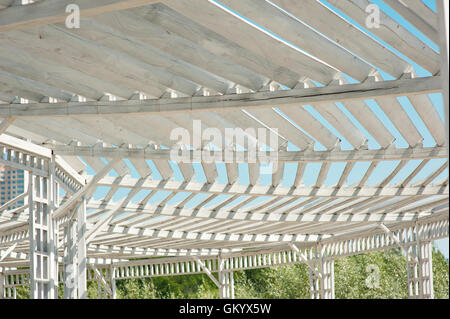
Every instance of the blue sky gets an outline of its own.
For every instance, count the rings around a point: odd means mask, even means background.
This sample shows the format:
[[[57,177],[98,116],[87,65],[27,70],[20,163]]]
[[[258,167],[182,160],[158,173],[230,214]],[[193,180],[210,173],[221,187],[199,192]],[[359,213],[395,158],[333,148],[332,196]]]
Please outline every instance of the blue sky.
[[[435,141],[407,98],[401,96],[398,100],[403,108],[424,138],[423,143],[425,147],[431,147],[435,145]],[[380,0],[370,0],[388,15],[433,49],[439,52],[439,47],[421,33],[389,7]],[[400,148],[408,147],[407,142],[374,100],[366,100],[367,105],[384,124],[389,131],[395,138],[395,145]],[[418,65],[372,34],[369,29],[364,28],[325,1],[319,0],[324,4],[330,7],[343,17],[359,27],[412,65],[419,77],[430,76],[431,74]],[[341,147],[344,151],[353,149],[349,142],[311,106],[306,105],[305,109],[335,135],[341,139]],[[394,169],[398,162],[382,162],[374,172],[367,183],[371,185],[376,183]],[[371,150],[380,148],[377,142],[351,114],[347,111],[342,103],[335,104],[348,116],[355,126],[362,131],[368,141],[368,146]],[[366,162],[356,164],[347,180],[347,184],[357,183],[364,175],[370,163]],[[308,186],[314,184],[321,166],[321,163],[309,163],[305,172],[304,183]],[[334,163],[324,183],[329,186],[336,183],[344,167],[344,163]],[[412,181],[420,180],[443,164],[443,160],[431,160],[424,168]],[[288,186],[292,185],[297,166],[296,164],[288,164],[284,172],[283,185]],[[421,161],[411,161],[401,170],[392,183],[400,180],[405,177],[419,165]],[[430,98],[442,120],[444,120],[443,104],[441,94],[429,94]],[[249,184],[247,164],[239,164],[239,181],[243,184]],[[219,175],[218,182],[227,183],[225,164],[217,163],[217,170]],[[195,177],[198,182],[205,182],[206,179],[200,164],[194,164]],[[437,246],[447,258],[449,253],[448,244],[448,239],[435,242]],[[151,198],[150,203],[157,203],[165,199],[171,193],[167,192],[159,192]],[[206,195],[197,195],[185,205],[190,208],[204,200]],[[183,180],[180,170],[175,163],[171,163],[174,173],[174,180]],[[187,197],[190,193],[180,193],[169,201],[169,204],[178,202]],[[100,187],[93,196],[97,199],[103,198],[109,189]],[[152,161],[147,161],[153,172],[152,178],[160,179],[161,177]],[[261,184],[269,184],[271,180],[271,175],[261,175]],[[114,200],[122,199],[129,191],[123,190],[116,193]],[[139,201],[149,193],[142,191],[133,198],[133,202]],[[435,0],[424,0],[425,4],[435,11]],[[223,195],[208,204],[213,205],[219,201],[226,199],[229,195]],[[448,177],[448,169],[435,179],[438,180]],[[392,80],[393,78],[381,70],[379,70],[385,80]],[[325,149],[317,140],[315,145],[316,151]],[[138,174],[128,161],[133,176],[138,178]],[[245,200],[247,196],[242,196],[229,205]],[[279,35],[266,30],[281,40],[288,42]],[[299,150],[294,146],[289,143],[289,150]],[[348,80],[352,83],[358,83],[353,79],[347,76]],[[88,168],[88,173],[93,173],[92,169]],[[298,124],[297,129],[304,131]],[[247,205],[258,203],[256,200]],[[281,110],[275,109],[281,114]]]

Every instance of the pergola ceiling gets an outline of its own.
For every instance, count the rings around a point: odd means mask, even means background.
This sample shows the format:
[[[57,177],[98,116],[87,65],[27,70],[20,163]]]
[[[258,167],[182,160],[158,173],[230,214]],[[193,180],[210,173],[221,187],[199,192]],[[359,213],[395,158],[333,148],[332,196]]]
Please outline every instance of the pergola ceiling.
[[[88,255],[92,257],[130,258],[162,249],[201,251],[205,254],[244,249],[269,247],[292,242],[307,245],[318,241],[361,236],[379,230],[379,222],[394,227],[423,218],[448,219],[448,152],[445,135],[445,125],[429,94],[441,92],[440,57],[434,46],[438,45],[437,14],[418,0],[408,1],[409,8],[396,1],[384,2],[427,37],[426,41],[381,10],[380,28],[365,28],[367,0],[328,1],[329,5],[317,0],[234,0],[94,1],[80,1],[81,28],[66,29],[61,9],[67,1],[47,1],[19,7],[10,6],[13,1],[0,1],[0,115],[3,119],[0,131],[11,137],[7,145],[14,147],[13,136],[50,149],[89,182],[111,162],[114,172],[99,179],[88,195]],[[171,163],[169,149],[178,142],[169,138],[174,129],[184,128],[194,137],[193,120],[201,120],[202,129],[217,128],[223,134],[227,128],[269,128],[277,130],[279,170],[264,181],[260,175],[260,163]],[[15,231],[27,223],[27,210],[1,211],[0,234]],[[28,243],[25,238],[14,251],[26,253]],[[67,188],[64,202],[77,191]],[[355,182],[347,183],[351,174],[359,175]],[[367,163],[366,169],[356,168]]]

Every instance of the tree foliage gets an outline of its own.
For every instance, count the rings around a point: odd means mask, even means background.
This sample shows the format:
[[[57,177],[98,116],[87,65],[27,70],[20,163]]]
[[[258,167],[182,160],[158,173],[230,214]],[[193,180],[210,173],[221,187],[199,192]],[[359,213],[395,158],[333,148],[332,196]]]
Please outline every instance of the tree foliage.
[[[335,293],[337,299],[403,299],[408,297],[406,259],[398,248],[383,252],[374,252],[362,255],[349,256],[335,261]],[[261,298],[270,299],[285,298],[289,299],[294,298],[309,299],[309,268],[304,264],[297,264],[270,268],[254,269],[234,272],[235,298]],[[218,298],[218,289],[206,275],[188,275],[182,276],[149,278],[134,280],[123,280],[118,287],[119,295],[124,298]],[[433,270],[435,298],[449,298],[449,264],[441,253],[434,248],[433,253]],[[375,265],[379,271],[379,285],[368,285],[367,278],[371,274],[369,265]],[[138,294],[134,292],[138,287],[149,292]]]
[[[406,260],[398,248],[383,252],[374,252],[362,255],[349,256],[335,261],[335,294],[337,299],[399,299],[408,297]],[[296,298],[305,299],[309,298],[309,269],[304,263],[270,268],[254,269],[234,272],[235,292],[235,298],[260,298],[271,299],[286,298],[290,299]],[[158,277],[137,279],[117,280],[116,284],[117,298],[126,299],[177,299],[218,298],[218,290],[214,283],[204,274],[167,277]],[[433,249],[433,273],[435,298],[449,298],[449,263],[438,250]],[[88,298],[98,298],[98,287],[96,282],[88,282]],[[30,298],[29,287],[17,287],[17,298]],[[372,282],[368,284],[367,280],[374,268],[374,264],[379,271],[377,285]],[[58,292],[60,299],[63,294],[63,288],[61,284]]]

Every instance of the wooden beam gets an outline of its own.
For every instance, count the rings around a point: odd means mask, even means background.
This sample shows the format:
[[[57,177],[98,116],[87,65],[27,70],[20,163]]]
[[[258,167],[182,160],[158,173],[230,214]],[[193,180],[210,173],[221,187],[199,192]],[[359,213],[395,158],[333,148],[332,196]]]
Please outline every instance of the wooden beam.
[[[5,251],[0,254],[0,262],[4,260],[5,258],[9,256],[11,252],[15,249],[18,244],[18,242],[17,242],[12,245]]]
[[[316,151],[312,150],[300,151],[256,152],[256,159],[261,160],[263,158],[273,161],[286,162],[299,162],[303,163],[314,162],[330,162],[385,161],[407,160],[420,159],[447,158],[447,147],[443,146],[426,148],[420,147],[400,149],[358,150],[340,151]],[[170,161],[172,155],[171,150],[161,149],[157,150],[137,148],[119,148],[94,146],[96,147],[69,145],[56,145],[52,147],[55,153],[62,156],[76,156],[102,158],[121,158],[147,160],[163,160]],[[250,154],[246,151],[230,151],[233,156],[233,162],[248,162]],[[189,150],[185,150],[189,162],[200,162],[204,153]],[[218,151],[205,151],[209,154],[215,154],[214,159],[226,162],[226,152]]]
[[[199,267],[200,268],[204,271],[211,280],[215,283],[218,288],[221,288],[222,286],[219,282],[214,276],[209,268],[202,262],[198,256],[195,256],[193,259],[195,260]]]
[[[322,239],[333,237],[329,235],[303,234],[260,234],[210,233],[192,232],[188,231],[168,230],[143,228],[116,226],[110,226],[103,231],[107,234],[128,235],[136,235],[156,238],[175,239],[181,239],[186,241],[187,246],[189,240],[213,242],[217,241],[220,242],[259,242],[263,243],[284,242],[316,242]]]
[[[141,184],[140,189],[159,191],[170,191],[200,193],[239,195],[255,195],[272,196],[327,197],[331,196],[336,197],[348,197],[399,196],[430,195],[448,195],[449,186],[444,183],[440,185],[394,185],[381,188],[376,186],[366,186],[362,187],[352,186],[338,186],[304,187],[286,187],[282,185],[275,187],[268,185],[242,185],[237,182],[230,184],[221,184],[216,182],[209,184],[198,183],[194,181],[187,182],[158,180],[151,180]],[[98,181],[97,185],[109,187],[116,186],[122,188],[134,188],[138,179],[128,177],[118,178],[107,176]]]
[[[231,110],[261,108],[270,108],[278,106],[289,107],[297,107],[298,105],[324,103],[342,101],[372,99],[378,97],[393,97],[441,92],[442,86],[441,76],[431,76],[426,78],[403,79],[390,81],[370,82],[337,86],[315,87],[303,89],[283,90],[275,91],[212,96],[202,96],[140,100],[50,103],[8,104],[0,105],[0,117],[34,118],[39,117],[68,116],[92,116],[134,114],[156,114],[163,115],[172,113],[201,112],[224,110]]]
[[[410,261],[418,262],[417,257],[413,255],[411,255],[408,248],[404,246],[404,245],[396,234],[394,233],[387,227],[382,223],[379,224],[380,228],[397,244],[403,251],[406,255],[407,256],[407,260]]]
[[[231,220],[252,222],[253,221],[261,221],[267,223],[279,222],[296,224],[301,222],[332,223],[347,223],[356,222],[363,223],[386,222],[402,222],[415,220],[442,211],[448,210],[448,207],[438,207],[439,202],[434,202],[434,208],[430,209],[425,206],[425,208],[419,206],[407,213],[403,213],[401,208],[396,208],[396,212],[387,212],[384,210],[379,212],[371,213],[370,209],[356,210],[348,209],[336,214],[327,212],[315,213],[304,213],[301,209],[285,214],[284,212],[276,213],[271,212],[233,211],[228,208],[222,208],[218,210],[207,208],[179,208],[166,205],[162,207],[148,206],[143,208],[136,204],[130,204],[122,210],[128,213],[138,213],[140,217],[147,215],[149,219],[158,216],[170,216],[182,218],[208,219],[215,220]],[[88,208],[93,209],[111,209],[115,207],[112,204],[106,205],[98,201],[89,203]]]
[[[85,18],[99,14],[138,7],[160,2],[162,0],[98,0],[94,1],[88,0],[48,0],[41,1],[31,4],[19,6],[12,6],[0,11],[0,32],[8,31],[45,25],[52,24],[65,21],[69,13],[66,13],[66,7],[70,4],[77,4],[80,8],[80,17]]]
[[[72,196],[57,209],[53,212],[53,218],[60,218],[82,198],[86,194],[92,189],[97,186],[97,182],[105,176],[113,167],[121,159],[114,159],[107,164],[104,168],[95,175],[89,183],[84,186]]]
[[[9,117],[4,119],[3,120],[0,124],[0,135],[3,134],[14,121],[16,119],[13,117]]]
[[[444,109],[446,129],[446,141],[449,146],[449,43],[448,39],[449,33],[449,2],[444,0],[437,0],[436,3],[438,17],[439,27],[439,39],[441,62],[441,75],[443,84],[444,91],[443,89]]]

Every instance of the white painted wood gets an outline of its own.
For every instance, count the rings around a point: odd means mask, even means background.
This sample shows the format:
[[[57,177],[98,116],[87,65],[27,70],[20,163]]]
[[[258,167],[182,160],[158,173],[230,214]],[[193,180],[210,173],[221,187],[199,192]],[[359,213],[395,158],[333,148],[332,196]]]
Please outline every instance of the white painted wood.
[[[214,3],[205,1],[197,2],[167,0],[164,4],[202,25],[227,38],[234,41],[239,45],[269,60],[275,61],[279,65],[299,73],[300,75],[314,79],[322,83],[329,83],[333,78],[337,71],[331,67],[305,54],[286,45],[277,39],[251,25],[241,18],[226,11]]]
[[[329,38],[343,46],[347,49],[362,57],[369,62],[397,78],[410,68],[407,63],[392,52],[356,27],[345,20],[336,13],[322,3],[316,0],[310,0],[302,1],[301,7],[297,0],[275,0],[273,2],[291,13]]]
[[[449,83],[449,43],[448,39],[449,33],[449,3],[445,1],[437,1],[436,4],[438,16],[439,30],[439,39],[441,62],[441,70],[443,85],[444,112],[446,125],[446,144],[449,145],[449,103],[449,89],[448,91]]]
[[[419,5],[417,0],[412,0],[410,5],[408,1],[407,4],[394,0],[386,0],[386,4],[388,5],[396,11],[421,32],[434,42],[438,44],[438,37],[436,25],[437,23],[436,18],[424,18],[431,15],[430,11],[424,4],[420,5],[421,9],[420,15],[413,10],[418,8]],[[424,10],[426,7],[429,11]],[[432,23],[433,25],[428,24]]]
[[[397,99],[395,98],[387,98],[383,97],[381,98],[376,98],[375,100],[382,110],[388,116],[410,146],[415,146],[423,141],[423,138],[418,131],[418,130],[412,122]]]
[[[22,28],[28,28],[48,24],[65,21],[67,16],[65,8],[73,2],[67,1],[47,0],[49,1],[39,1],[33,4],[24,6],[12,6],[0,12],[0,20],[2,21],[0,25],[0,32]],[[137,0],[129,1],[107,0],[101,0],[94,3],[90,1],[80,0],[76,3],[80,8],[80,15],[85,17],[118,10],[124,10],[129,8],[142,6],[157,2],[156,0]]]
[[[250,66],[255,65],[251,58],[256,57],[257,61],[264,60],[249,52],[250,57],[235,57],[238,50],[233,42],[229,41],[223,43],[214,35],[211,31],[199,30],[180,15],[167,17],[159,12],[160,7],[142,8],[125,12],[95,16],[94,21],[117,31],[163,52],[207,71],[213,74],[252,89],[259,89],[267,82],[267,78],[249,70],[246,64],[250,61]],[[230,57],[234,60],[241,59],[245,61],[241,67],[228,62]],[[187,29],[195,31],[190,34]],[[211,61],[205,65],[204,61]],[[205,39],[209,40],[205,43]]]
[[[70,208],[84,195],[88,193],[90,190],[96,186],[98,181],[107,174],[108,174],[111,169],[118,160],[113,160],[107,164],[103,169],[97,172],[97,173],[85,186],[72,196],[58,208],[53,213],[55,219],[60,217],[64,215],[67,211]]]
[[[357,57],[324,37],[319,33],[314,31],[306,25],[291,17],[266,1],[248,0],[241,1],[237,0],[225,0],[220,2],[259,25],[267,29],[312,55],[328,64],[360,81],[364,81],[371,72],[373,68]]]
[[[298,129],[288,121],[280,114],[274,110],[264,109],[253,109],[250,113],[269,127],[277,130],[278,134],[280,135],[293,144],[297,146],[302,149],[306,148],[314,143],[312,139],[308,136]]]
[[[369,99],[381,96],[387,97],[432,93],[439,92],[441,88],[441,80],[439,76],[425,78],[407,79],[369,83],[343,85],[338,87],[334,86],[269,92],[248,93],[231,95],[200,97],[191,97],[137,101],[133,100],[109,102],[104,101],[79,103],[39,103],[14,105],[8,104],[4,105],[0,104],[0,117],[7,117],[12,116],[21,117],[82,115],[87,116],[97,115],[144,114],[158,113],[162,115],[166,113],[192,111],[208,111],[261,108],[268,108],[277,105],[292,108],[302,104],[354,100]]]
[[[432,74],[436,74],[439,70],[439,55],[426,44],[421,41],[380,9],[380,23],[379,27],[371,28],[368,30],[390,45],[426,69]],[[367,16],[366,9],[371,3],[367,0],[357,0],[343,1],[331,0],[329,3],[339,9],[362,26],[365,26]],[[419,15],[423,18],[427,15],[432,19],[436,20],[436,14],[432,13],[421,1],[416,0],[406,1],[409,7],[420,5],[422,9]]]

